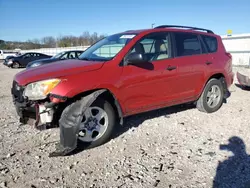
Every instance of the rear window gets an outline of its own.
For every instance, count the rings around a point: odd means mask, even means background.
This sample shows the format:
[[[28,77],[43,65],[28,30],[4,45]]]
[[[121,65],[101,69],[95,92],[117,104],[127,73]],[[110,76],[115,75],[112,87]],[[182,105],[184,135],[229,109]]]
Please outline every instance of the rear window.
[[[199,35],[188,33],[175,33],[175,37],[177,49],[177,56],[187,56],[201,54],[202,50],[198,36]]]
[[[212,53],[217,51],[217,41],[216,37],[201,35],[203,36],[201,36],[207,48],[209,53]]]

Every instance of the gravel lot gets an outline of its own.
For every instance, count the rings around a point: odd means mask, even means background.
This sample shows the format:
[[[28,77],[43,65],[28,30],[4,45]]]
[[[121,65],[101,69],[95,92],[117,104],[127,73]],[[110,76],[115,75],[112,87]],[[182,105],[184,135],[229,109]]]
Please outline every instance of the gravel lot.
[[[19,70],[12,69],[5,67],[0,62],[0,187],[75,187],[134,187],[138,188],[157,187],[165,188],[176,187],[212,187],[215,179],[223,183],[220,187],[250,187],[250,158],[247,153],[250,153],[250,141],[249,130],[250,112],[249,108],[250,100],[250,91],[243,90],[235,85],[230,86],[231,96],[218,112],[211,114],[200,113],[197,109],[184,106],[173,107],[142,114],[127,118],[124,127],[119,129],[116,137],[106,144],[96,148],[82,151],[72,156],[57,158],[48,158],[48,154],[54,149],[55,143],[59,138],[59,129],[40,131],[34,129],[28,125],[20,125],[12,101],[10,90],[13,77]],[[234,68],[234,72],[239,71],[250,74],[250,70],[242,68]],[[219,149],[221,144],[226,144],[229,151]],[[229,145],[229,138],[233,138]]]

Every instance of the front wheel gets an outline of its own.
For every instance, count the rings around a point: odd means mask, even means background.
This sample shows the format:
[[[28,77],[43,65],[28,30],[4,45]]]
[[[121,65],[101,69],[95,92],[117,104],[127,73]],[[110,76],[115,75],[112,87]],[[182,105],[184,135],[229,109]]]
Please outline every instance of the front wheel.
[[[221,81],[213,78],[214,79],[210,79],[206,85],[200,97],[197,102],[196,106],[198,110],[204,112],[208,113],[212,113],[218,110],[219,110],[222,105],[223,101],[224,93],[223,85]]]
[[[19,68],[20,66],[21,65],[17,62],[13,62],[12,68]]]
[[[98,99],[89,107],[88,107],[84,113],[79,129],[78,138],[79,141],[87,145],[87,148],[91,148],[96,147],[105,143],[109,140],[114,130],[116,121],[116,117],[115,112],[112,106],[109,102],[102,99]]]

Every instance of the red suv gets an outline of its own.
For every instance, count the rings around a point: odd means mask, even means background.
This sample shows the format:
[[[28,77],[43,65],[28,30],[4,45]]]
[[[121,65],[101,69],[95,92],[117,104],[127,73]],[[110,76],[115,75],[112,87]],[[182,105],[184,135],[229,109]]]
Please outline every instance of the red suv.
[[[12,93],[17,111],[23,124],[30,119],[35,119],[37,127],[44,125],[50,126],[63,124],[64,121],[79,123],[77,130],[78,140],[87,143],[93,147],[104,143],[108,140],[118,124],[123,124],[123,117],[152,110],[184,103],[194,103],[200,111],[211,113],[216,111],[222,106],[223,102],[228,96],[228,87],[232,84],[234,75],[232,71],[232,56],[226,52],[221,37],[206,29],[182,26],[163,25],[151,29],[139,30],[131,30],[109,36],[92,45],[77,59],[54,63],[22,71],[16,75],[13,82]],[[80,109],[86,108],[81,115],[73,115],[77,105]]]

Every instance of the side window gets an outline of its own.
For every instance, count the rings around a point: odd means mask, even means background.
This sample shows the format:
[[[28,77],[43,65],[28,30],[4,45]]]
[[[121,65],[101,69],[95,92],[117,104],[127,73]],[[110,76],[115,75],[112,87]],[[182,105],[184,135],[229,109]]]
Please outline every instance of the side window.
[[[204,42],[207,48],[209,53],[212,53],[217,51],[217,47],[218,45],[216,37],[201,35],[202,39]]]
[[[74,52],[70,52],[68,56],[69,59],[74,59],[76,57],[76,53]]]
[[[63,56],[62,55],[60,59],[68,59],[68,57],[69,53],[65,53]]]
[[[28,53],[22,57],[27,58],[28,58],[32,57],[30,53]]]
[[[154,47],[153,49],[154,39],[143,39],[145,40],[141,41],[142,46],[143,45],[145,52],[146,53],[154,53],[155,51]]]
[[[202,50],[201,45],[199,40],[198,35],[189,33],[175,33],[175,37],[176,45],[177,54],[176,55],[180,57],[181,56],[187,56],[201,54],[202,52]]]
[[[170,57],[169,48],[168,38],[169,34],[164,32],[156,32],[158,33],[153,33],[145,36],[134,45],[134,46],[128,54],[128,55],[131,53],[138,53],[142,54],[146,62],[147,61],[155,61],[163,59],[167,59]]]
[[[83,53],[81,52],[75,52],[77,53],[76,57],[77,55],[77,58]]]

